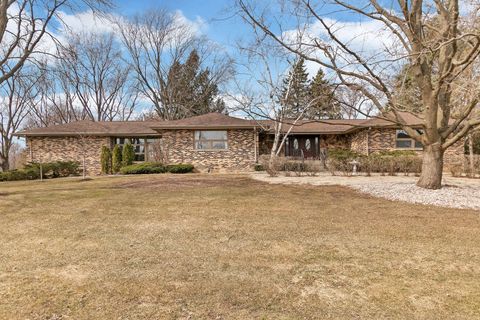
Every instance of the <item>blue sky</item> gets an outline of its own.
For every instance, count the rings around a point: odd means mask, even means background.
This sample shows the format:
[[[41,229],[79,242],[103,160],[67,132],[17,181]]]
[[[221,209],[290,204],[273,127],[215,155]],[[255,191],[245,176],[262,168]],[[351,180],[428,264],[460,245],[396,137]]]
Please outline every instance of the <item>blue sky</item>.
[[[151,8],[164,8],[170,11],[180,10],[188,19],[194,21],[201,18],[206,24],[206,28],[202,31],[211,39],[226,47],[230,47],[234,45],[236,40],[245,33],[249,31],[247,26],[242,23],[238,17],[233,17],[233,7],[234,1],[216,0],[187,0],[165,1],[142,0],[130,1],[126,0],[116,1],[116,11],[122,15],[133,15],[136,13],[140,13]]]

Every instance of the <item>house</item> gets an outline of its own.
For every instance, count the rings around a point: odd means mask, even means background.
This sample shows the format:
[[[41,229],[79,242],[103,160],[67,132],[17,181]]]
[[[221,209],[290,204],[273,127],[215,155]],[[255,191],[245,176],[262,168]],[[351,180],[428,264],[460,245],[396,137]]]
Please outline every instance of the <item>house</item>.
[[[153,161],[155,149],[161,149],[164,161],[171,163],[192,163],[198,169],[228,170],[250,170],[262,154],[269,153],[272,137],[270,120],[246,120],[218,113],[211,113],[173,121],[123,121],[103,122],[81,121],[41,128],[28,129],[15,134],[25,138],[28,149],[28,161],[39,162],[74,160],[81,161],[85,157],[86,166],[89,174],[100,174],[100,150],[102,146],[112,147],[116,144],[122,145],[128,141],[134,145],[136,161]],[[333,148],[347,148],[363,154],[368,154],[384,150],[414,150],[421,154],[422,146],[409,137],[405,132],[390,122],[377,118],[367,119],[343,120],[299,121],[292,128],[281,154],[288,156],[296,156],[301,155],[307,158],[318,158],[323,151]],[[464,151],[463,140],[448,149],[445,155],[445,164],[463,161]],[[411,126],[420,126],[420,119],[409,113],[401,113],[403,120]],[[293,124],[283,123],[283,131],[288,130]]]

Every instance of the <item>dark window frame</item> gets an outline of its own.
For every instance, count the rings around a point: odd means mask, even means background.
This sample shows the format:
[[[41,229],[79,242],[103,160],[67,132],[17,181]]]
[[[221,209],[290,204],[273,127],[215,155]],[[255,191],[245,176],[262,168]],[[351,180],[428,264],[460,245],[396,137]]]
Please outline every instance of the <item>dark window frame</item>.
[[[409,136],[405,131],[401,129],[397,129],[395,133],[395,147],[396,149],[409,150],[423,150],[423,145],[419,142]],[[399,142],[408,142],[410,146],[399,146]],[[421,134],[423,134],[423,132],[419,129],[416,130]]]

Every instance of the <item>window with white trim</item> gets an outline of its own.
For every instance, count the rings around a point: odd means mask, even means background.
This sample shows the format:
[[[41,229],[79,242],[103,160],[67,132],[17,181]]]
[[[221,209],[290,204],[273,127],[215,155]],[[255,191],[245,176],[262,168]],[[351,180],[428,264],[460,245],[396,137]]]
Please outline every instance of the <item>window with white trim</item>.
[[[413,139],[403,130],[397,130],[396,133],[396,148],[399,149],[421,149],[423,148],[423,144]],[[422,130],[417,129],[418,134],[423,134]]]
[[[228,147],[227,131],[211,130],[197,130],[194,134],[194,146],[196,150],[226,150]]]

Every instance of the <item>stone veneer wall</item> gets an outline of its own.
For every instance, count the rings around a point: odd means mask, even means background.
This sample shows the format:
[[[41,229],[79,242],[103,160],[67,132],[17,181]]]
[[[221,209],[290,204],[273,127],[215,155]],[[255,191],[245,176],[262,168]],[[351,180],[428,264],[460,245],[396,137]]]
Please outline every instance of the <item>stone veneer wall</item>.
[[[321,135],[320,138],[320,147],[322,148],[337,149],[346,149],[350,148],[350,146],[351,142],[349,137],[345,135]]]
[[[210,151],[196,150],[194,147],[194,130],[162,130],[162,145],[164,149],[164,153],[169,163],[190,163],[200,170],[212,169],[217,170],[227,169],[234,170],[240,170],[251,169],[255,163],[256,159],[256,151],[255,142],[254,131],[251,129],[237,129],[233,130],[227,130],[228,150],[222,150]]]
[[[368,143],[367,139],[368,135],[367,130],[362,130],[355,133],[350,136],[351,143],[350,146],[351,150],[361,154],[367,154],[368,152]]]
[[[361,130],[351,135],[351,150],[364,154],[368,154],[386,150],[406,150],[404,149],[396,149],[396,129],[392,128],[386,128],[382,129],[376,128],[368,129]],[[461,139],[445,151],[444,162],[447,169],[452,164],[463,163],[464,155],[464,147],[465,139]],[[420,156],[422,155],[422,151],[420,150],[414,151]]]
[[[103,145],[110,147],[111,141],[109,137],[94,137],[81,138],[75,137],[29,137],[27,140],[28,152],[27,157],[27,161],[32,162],[72,161],[79,161],[82,167],[83,155],[83,140],[84,140],[86,148],[85,147],[86,169],[88,175],[97,175],[101,174],[101,165],[100,161],[101,149]]]

